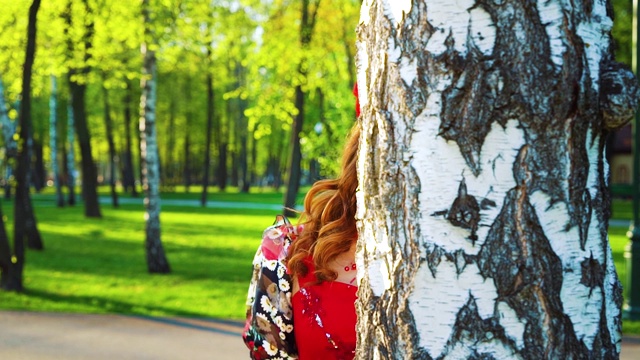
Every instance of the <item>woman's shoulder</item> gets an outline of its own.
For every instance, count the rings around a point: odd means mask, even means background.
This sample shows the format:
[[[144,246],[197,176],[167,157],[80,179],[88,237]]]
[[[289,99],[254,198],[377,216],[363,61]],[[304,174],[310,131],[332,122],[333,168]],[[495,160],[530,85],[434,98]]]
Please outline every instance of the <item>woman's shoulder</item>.
[[[281,260],[285,258],[292,242],[295,241],[303,229],[303,225],[294,225],[287,219],[280,214],[276,219],[275,223],[264,230],[262,238],[261,248],[263,256],[267,260]]]

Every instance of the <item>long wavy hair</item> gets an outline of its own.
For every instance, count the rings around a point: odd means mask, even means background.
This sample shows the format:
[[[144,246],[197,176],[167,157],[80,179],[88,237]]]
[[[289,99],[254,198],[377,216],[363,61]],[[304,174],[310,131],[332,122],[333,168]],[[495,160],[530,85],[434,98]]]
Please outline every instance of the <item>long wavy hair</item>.
[[[330,281],[337,279],[337,273],[330,269],[329,264],[339,255],[348,251],[353,243],[357,238],[357,232],[355,219],[356,209],[356,191],[358,184],[356,170],[360,131],[360,127],[357,123],[352,129],[343,151],[340,175],[335,179],[326,179],[315,182],[305,197],[304,204],[304,211],[301,218],[305,227],[302,233],[289,249],[288,268],[294,275],[305,276],[309,270],[303,261],[311,254],[314,264],[317,282]]]

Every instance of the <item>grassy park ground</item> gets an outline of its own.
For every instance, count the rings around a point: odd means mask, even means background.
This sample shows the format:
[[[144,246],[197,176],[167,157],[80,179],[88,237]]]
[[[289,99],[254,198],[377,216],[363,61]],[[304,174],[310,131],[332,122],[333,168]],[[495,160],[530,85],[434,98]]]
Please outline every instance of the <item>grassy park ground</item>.
[[[83,206],[56,208],[51,192],[33,195],[36,215],[45,246],[45,251],[27,251],[24,278],[25,292],[20,294],[0,292],[0,309],[85,313],[114,313],[159,316],[187,316],[232,319],[243,319],[245,310],[244,304],[253,255],[260,241],[262,230],[273,222],[276,211],[255,209],[224,209],[163,205],[161,218],[162,240],[173,272],[169,275],[151,275],[147,273],[145,260],[143,208],[141,204],[124,204],[115,209],[109,204],[102,204],[103,219],[86,219],[83,214]],[[208,200],[250,203],[281,204],[282,194],[271,190],[259,190],[245,195],[231,191],[224,193],[211,193]],[[623,252],[628,240],[625,235],[627,227],[610,227],[610,240],[617,269],[624,286],[627,280]],[[630,202],[621,200],[614,202],[613,215],[615,219],[631,219]],[[3,201],[2,205],[8,232],[12,234],[12,203]],[[163,199],[199,199],[200,194],[180,192],[163,194]],[[640,334],[640,322],[624,322],[623,329],[626,334]],[[105,188],[101,196],[109,196]]]

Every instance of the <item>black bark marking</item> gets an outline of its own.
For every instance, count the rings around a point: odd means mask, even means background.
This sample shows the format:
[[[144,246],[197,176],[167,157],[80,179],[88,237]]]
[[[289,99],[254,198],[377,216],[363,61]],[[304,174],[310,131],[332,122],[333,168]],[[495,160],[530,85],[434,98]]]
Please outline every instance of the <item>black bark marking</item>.
[[[604,269],[602,265],[593,257],[592,251],[589,258],[585,258],[581,263],[581,273],[582,275],[580,283],[589,288],[590,288],[590,297],[595,287],[602,288],[604,276]]]
[[[493,61],[483,59],[484,55],[478,50],[471,48],[464,68],[459,70],[454,68],[453,86],[444,91],[442,97],[443,102],[442,119],[439,135],[445,139],[454,141],[458,144],[462,155],[476,177],[481,173],[480,157],[481,149],[485,139],[490,130],[494,118],[493,114],[495,107],[497,88],[501,81],[497,72],[493,67]]]
[[[497,205],[494,201],[487,198],[483,198],[480,203],[480,208],[483,210],[487,210],[490,208],[496,207]]]
[[[466,255],[466,253],[462,250],[456,250],[453,255],[453,259],[455,263],[457,275],[459,275],[463,272],[467,265],[472,263],[474,259],[470,256]]]
[[[406,359],[413,359],[432,360],[433,358],[429,355],[427,351],[419,346],[420,340],[420,335],[417,331],[417,327],[415,323],[415,319],[407,301],[404,305],[404,310],[399,313],[399,317],[402,321],[401,324],[406,324],[400,330],[407,334],[403,338],[411,339],[410,343],[413,347],[408,348],[406,354]],[[398,354],[398,358],[402,358],[402,354]]]
[[[468,194],[466,184],[464,178],[463,178],[459,185],[458,196],[454,200],[448,212],[447,219],[452,225],[471,230],[471,234],[469,238],[474,245],[477,238],[476,232],[480,221],[480,207],[475,197]]]
[[[416,61],[418,68],[417,76],[412,84],[406,84],[405,100],[414,118],[424,110],[426,103],[427,93],[423,90],[429,90],[430,78],[424,71],[426,65],[424,62],[424,57],[420,56],[426,47],[429,38],[435,30],[427,20],[426,2],[413,1],[412,10],[406,15],[400,31],[401,35],[400,43],[402,50],[402,56],[412,61]]]
[[[446,253],[440,246],[436,246],[432,249],[426,249],[427,255],[426,260],[427,258],[427,263],[433,277],[436,278],[437,268],[441,261],[442,256]]]
[[[579,217],[578,221],[579,221],[578,225],[579,233],[580,240],[581,250],[585,251],[586,242],[588,238],[589,227],[591,222],[592,212],[592,208],[591,204],[592,202],[590,193],[588,189],[585,189],[583,193],[582,202],[581,207],[578,207],[579,211],[576,211]]]
[[[498,294],[498,301],[503,301],[514,310],[520,320],[526,324],[524,336],[525,346],[521,353],[524,359],[540,359],[544,358],[575,359],[589,358],[586,346],[575,334],[571,320],[564,312],[560,295],[562,284],[563,270],[561,260],[554,252],[539,223],[535,209],[529,202],[525,187],[509,191],[506,196],[504,206],[492,226],[481,250],[477,255],[480,272],[484,278],[493,278]]]
[[[615,62],[607,64],[601,71],[600,76],[600,105],[603,121],[603,127],[607,130],[613,130],[622,127],[632,119],[638,106],[640,94],[640,89],[637,79],[632,72],[626,65]]]
[[[483,320],[479,314],[477,305],[474,297],[470,293],[467,302],[458,312],[453,328],[452,334],[443,353],[438,359],[446,358],[448,353],[455,348],[458,343],[468,344],[491,343],[499,342],[511,349],[516,353],[516,345],[514,341],[508,338],[503,327],[499,323],[496,317],[493,316]],[[483,353],[479,353],[474,349],[469,359],[494,359],[491,355]]]

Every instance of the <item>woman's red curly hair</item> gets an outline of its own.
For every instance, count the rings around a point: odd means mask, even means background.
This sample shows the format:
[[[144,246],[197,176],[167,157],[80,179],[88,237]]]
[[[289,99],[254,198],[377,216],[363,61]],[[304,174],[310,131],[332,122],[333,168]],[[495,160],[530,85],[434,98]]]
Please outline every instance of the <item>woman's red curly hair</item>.
[[[355,219],[356,207],[356,191],[358,184],[356,170],[360,132],[360,128],[357,123],[352,129],[343,153],[341,168],[341,174],[335,179],[328,179],[316,181],[305,197],[304,204],[304,211],[302,215],[304,230],[297,240],[292,243],[287,264],[289,270],[293,275],[304,276],[308,273],[308,269],[304,261],[310,254],[313,259],[315,268],[315,275],[319,282],[336,280],[337,274],[331,270],[329,264],[339,255],[348,251],[353,243],[357,238],[357,232]]]

